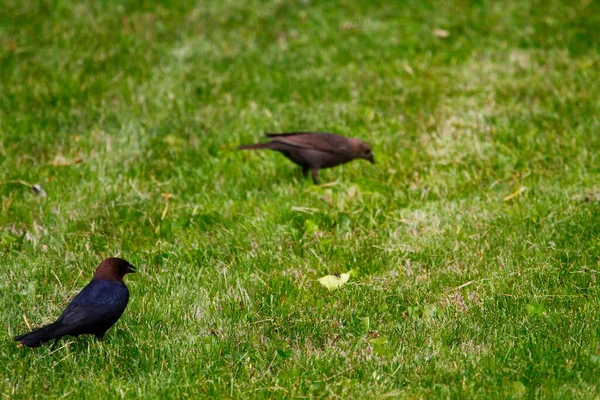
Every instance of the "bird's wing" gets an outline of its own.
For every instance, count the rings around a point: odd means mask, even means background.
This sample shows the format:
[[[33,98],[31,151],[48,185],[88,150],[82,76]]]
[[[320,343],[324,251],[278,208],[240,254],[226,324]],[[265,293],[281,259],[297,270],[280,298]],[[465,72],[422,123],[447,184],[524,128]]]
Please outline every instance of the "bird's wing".
[[[67,311],[66,309],[61,318],[62,325],[71,326],[75,325],[79,326],[83,326],[105,320],[110,317],[119,316],[123,313],[127,303],[119,302],[121,303],[109,303],[87,306],[73,306]]]
[[[350,148],[347,138],[339,135],[317,132],[292,132],[283,134],[273,133],[267,133],[266,135],[271,138],[273,142],[282,143],[294,147],[320,151],[329,153],[340,154],[346,154]]]
[[[129,295],[128,289],[124,284],[109,282],[104,282],[92,281],[74,298],[61,315],[59,319],[63,324],[68,325],[79,324],[83,325],[101,320],[107,317],[122,313],[128,303]]]

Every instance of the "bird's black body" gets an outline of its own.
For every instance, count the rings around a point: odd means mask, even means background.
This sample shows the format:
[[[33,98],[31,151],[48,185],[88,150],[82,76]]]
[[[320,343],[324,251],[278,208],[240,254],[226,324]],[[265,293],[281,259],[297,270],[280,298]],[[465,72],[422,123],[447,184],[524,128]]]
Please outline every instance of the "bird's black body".
[[[121,276],[136,269],[128,263],[122,265],[120,259],[107,259],[112,261],[105,260],[98,268],[94,277],[88,285],[82,289],[66,308],[56,322],[22,335],[16,336],[15,340],[29,347],[37,347],[46,342],[66,335],[77,336],[84,334],[93,334],[97,339],[102,339],[107,330],[115,324],[124,312],[129,300],[129,291]]]

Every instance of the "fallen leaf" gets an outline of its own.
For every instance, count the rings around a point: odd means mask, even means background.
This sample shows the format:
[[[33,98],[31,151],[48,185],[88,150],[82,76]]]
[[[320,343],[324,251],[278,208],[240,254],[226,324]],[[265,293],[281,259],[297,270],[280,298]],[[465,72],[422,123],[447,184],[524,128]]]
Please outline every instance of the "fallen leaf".
[[[450,32],[446,30],[437,28],[432,31],[432,34],[437,37],[444,38],[448,37],[450,34]]]
[[[330,290],[334,290],[338,289],[342,286],[347,283],[350,277],[350,273],[343,273],[339,275],[328,275],[318,279],[319,282],[325,287]]]

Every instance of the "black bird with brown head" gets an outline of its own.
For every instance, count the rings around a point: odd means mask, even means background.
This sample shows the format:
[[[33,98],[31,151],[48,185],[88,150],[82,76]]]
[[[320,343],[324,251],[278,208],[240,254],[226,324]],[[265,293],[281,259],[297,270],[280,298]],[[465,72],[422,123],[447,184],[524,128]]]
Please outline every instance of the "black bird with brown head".
[[[14,339],[23,345],[30,347],[37,347],[53,339],[58,339],[65,335],[76,336],[84,334],[91,334],[101,340],[108,329],[112,327],[122,315],[128,303],[129,297],[129,290],[123,280],[124,275],[137,271],[135,267],[125,260],[118,258],[108,258],[100,263],[90,283],[79,292],[66,308],[56,322],[15,337]]]

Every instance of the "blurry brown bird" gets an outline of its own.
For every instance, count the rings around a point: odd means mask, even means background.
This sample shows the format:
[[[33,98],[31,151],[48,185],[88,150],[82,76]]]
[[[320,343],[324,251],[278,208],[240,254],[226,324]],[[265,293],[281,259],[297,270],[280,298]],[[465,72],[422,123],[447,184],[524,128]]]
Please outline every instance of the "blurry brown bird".
[[[266,133],[267,137],[272,139],[268,142],[238,146],[239,150],[252,149],[271,149],[279,152],[302,168],[303,173],[306,177],[310,169],[314,183],[319,184],[318,175],[319,169],[330,168],[360,158],[375,163],[373,155],[369,146],[359,139],[351,138],[329,133],[311,132],[293,132],[289,133]]]
[[[58,339],[65,335],[76,336],[83,334],[92,334],[101,341],[107,329],[114,325],[123,313],[128,303],[129,291],[123,280],[125,274],[135,272],[135,267],[123,259],[117,258],[107,258],[98,266],[91,282],[74,298],[55,322],[14,338],[23,345],[30,347],[37,347],[53,339]]]

